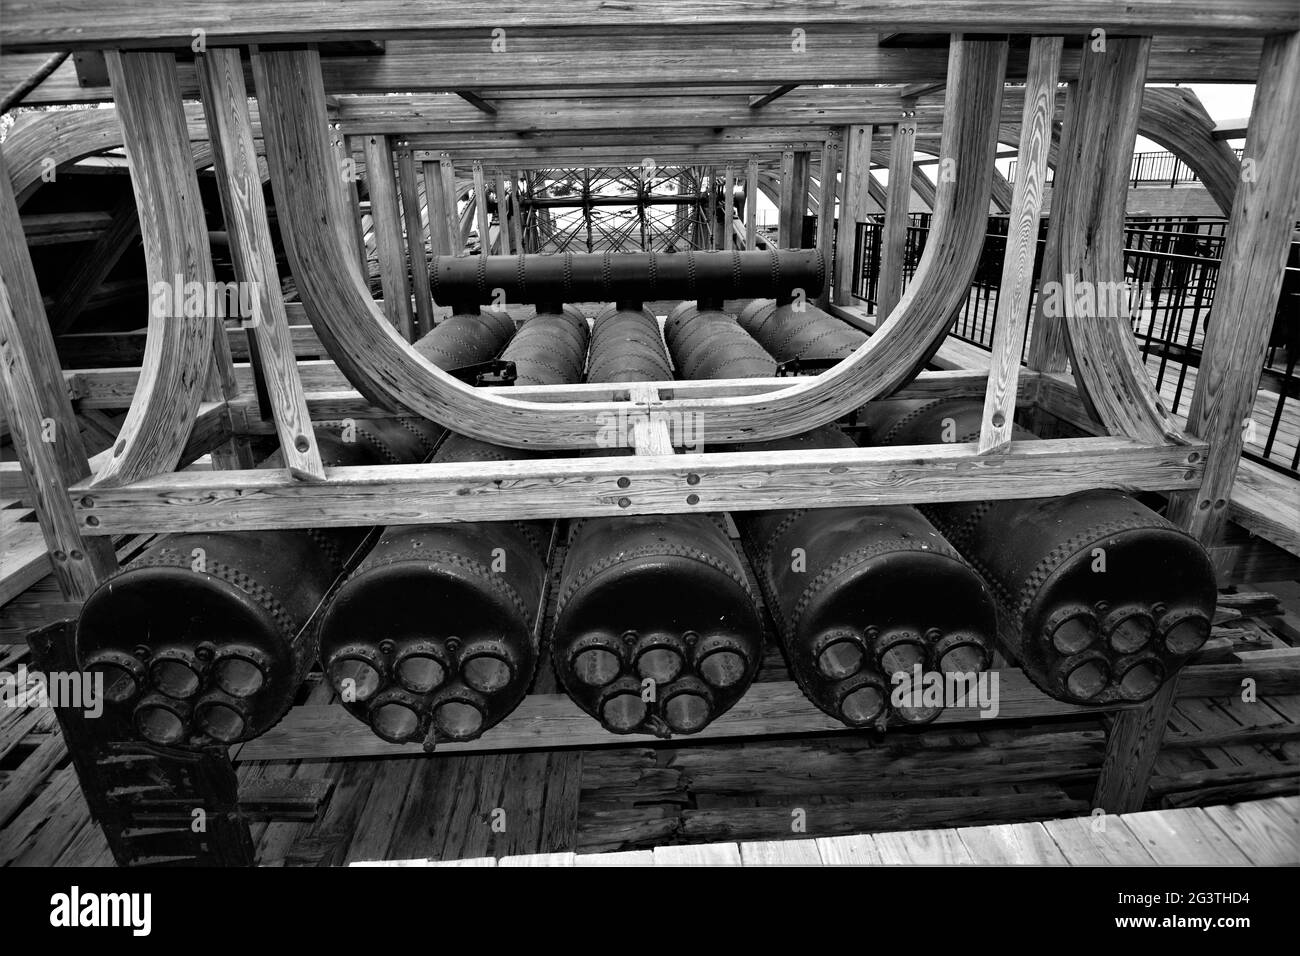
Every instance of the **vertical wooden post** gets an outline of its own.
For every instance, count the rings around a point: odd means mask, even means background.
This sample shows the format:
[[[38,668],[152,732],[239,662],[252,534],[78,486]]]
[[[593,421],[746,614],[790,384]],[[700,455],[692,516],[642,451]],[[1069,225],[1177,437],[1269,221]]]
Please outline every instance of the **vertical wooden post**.
[[[791,248],[794,240],[791,232],[792,210],[796,201],[797,189],[795,180],[796,168],[795,155],[793,151],[787,150],[782,153],[778,217],[778,238],[777,243],[779,248]]]
[[[413,339],[418,338],[432,329],[434,324],[429,275],[429,263],[426,250],[426,230],[419,193],[420,177],[411,148],[402,148],[397,151],[398,167],[398,181],[401,193],[407,252],[418,327],[414,332]]]
[[[366,168],[371,205],[371,214],[386,317],[409,342],[413,337],[413,318],[403,239],[399,198],[389,137],[372,133],[364,138]]]
[[[756,244],[757,230],[758,174],[757,160],[751,157],[748,161],[746,169],[746,212],[745,216],[746,236],[746,250],[753,250]]]
[[[422,164],[422,170],[431,252],[433,256],[446,255],[450,253],[448,242],[442,185],[438,162],[425,160]]]
[[[830,303],[833,268],[833,250],[835,234],[835,213],[837,190],[837,170],[840,151],[834,141],[828,141],[822,146],[818,203],[818,226],[816,246],[822,256],[827,268],[827,279],[818,300],[818,305],[824,308]]]
[[[448,246],[451,254],[459,257],[467,255],[461,232],[458,211],[458,196],[456,188],[454,165],[449,155],[443,154],[439,161],[442,186],[442,204],[446,219],[445,224]]]
[[[877,316],[880,321],[886,320],[901,298],[913,169],[916,126],[914,118],[905,117],[892,127],[889,175],[884,223],[881,238],[882,254],[877,297],[878,301]]]
[[[511,185],[510,194],[512,239],[515,252],[521,254],[526,252],[524,241],[523,218],[523,209],[520,199],[520,187],[524,179],[524,170],[516,170]]]
[[[791,209],[790,234],[793,248],[804,248],[804,221],[808,213],[811,153],[805,150],[795,152],[795,201]]]
[[[98,584],[118,568],[109,538],[83,537],[66,488],[90,476],[89,464],[69,398],[21,224],[8,170],[0,157],[0,407],[8,424],[26,481],[39,503],[36,513],[49,551],[55,578],[64,597],[70,601],[83,601]]]
[[[1295,160],[1300,151],[1300,32],[1266,37],[1242,163],[1242,170],[1227,231],[1219,281],[1207,326],[1202,363],[1188,417],[1188,433],[1210,444],[1200,491],[1172,494],[1168,516],[1208,545],[1225,520],[1228,500],[1243,446],[1242,425],[1254,404],[1272,318],[1280,291],[1294,221],[1300,212],[1300,165]],[[1110,730],[1107,749],[1093,804],[1110,812],[1133,812],[1142,807],[1174,699],[1176,681],[1169,681],[1148,705],[1116,715]]]
[[[354,245],[362,279],[366,285],[369,281],[369,265],[360,211],[357,166],[348,146],[348,139],[334,123],[331,130],[331,137],[340,188],[339,201],[345,215],[342,221],[350,221],[354,224],[350,235]]]
[[[476,205],[479,237],[480,254],[487,257],[491,252],[490,219],[486,201],[486,187],[484,170],[481,161],[474,161],[472,173],[473,177],[474,199]]]
[[[982,455],[1003,448],[1011,441],[1021,354],[1028,326],[1028,312],[1033,290],[1033,273],[1052,132],[1056,90],[1063,45],[1061,37],[1035,37],[1031,40],[1017,162],[1019,170],[1012,197],[987,388],[978,449]]]
[[[269,228],[254,144],[240,52],[232,47],[197,55],[196,66],[236,277],[256,296],[253,331],[257,344],[255,360],[261,365],[271,404],[271,410],[286,465],[291,474],[304,479],[324,480],[324,472],[296,364]]]
[[[709,249],[714,250],[719,249],[718,234],[718,182],[716,172],[716,167],[709,167],[709,188],[707,206],[708,221],[709,223],[707,240]]]
[[[509,226],[508,201],[506,187],[506,178],[504,169],[497,169],[495,179],[495,185],[497,202],[498,230],[500,238],[500,254],[507,255],[512,255],[511,240],[511,232]]]
[[[732,250],[734,242],[734,192],[735,180],[733,167],[729,165],[725,169],[722,196],[723,205],[722,220],[722,250],[727,251]]]
[[[854,273],[856,246],[857,222],[865,220],[869,210],[872,127],[863,125],[845,127],[843,142],[843,173],[840,185],[840,207],[834,277],[836,303],[845,306],[852,304],[856,277]]]

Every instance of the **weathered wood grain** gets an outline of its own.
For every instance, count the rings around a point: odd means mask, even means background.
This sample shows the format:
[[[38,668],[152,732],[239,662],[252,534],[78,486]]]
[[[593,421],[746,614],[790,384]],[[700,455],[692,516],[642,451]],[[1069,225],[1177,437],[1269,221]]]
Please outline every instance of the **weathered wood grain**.
[[[1273,312],[1281,285],[1291,233],[1300,200],[1300,166],[1294,160],[1300,149],[1300,33],[1268,38],[1243,159],[1243,175],[1235,194],[1215,300],[1208,319],[1203,361],[1188,415],[1188,435],[1209,440],[1204,476],[1197,492],[1172,494],[1167,516],[1209,546],[1226,519],[1228,502],[1243,443],[1241,423],[1253,407]],[[1112,743],[1099,778],[1093,802],[1110,810],[1135,810],[1141,808],[1172,704],[1172,688],[1166,687],[1143,709],[1118,717],[1112,729]]]
[[[82,599],[117,567],[110,542],[83,538],[64,489],[90,474],[87,457],[65,386],[29,252],[23,240],[16,202],[3,160],[0,156],[0,406],[16,448],[25,481],[39,506],[37,517],[61,591],[69,599]],[[36,541],[28,541],[26,553],[4,554],[6,563],[20,563],[28,575],[42,567],[35,553]],[[17,535],[4,542],[18,552]]]
[[[120,484],[175,468],[187,438],[212,363],[213,337],[218,319],[210,315],[175,315],[175,300],[184,296],[177,283],[197,282],[204,291],[212,287],[213,273],[207,235],[172,55],[163,53],[108,53],[107,60],[117,99],[125,145],[132,164],[132,176],[151,291],[172,290],[150,313],[149,328],[139,387],[109,462],[94,479],[97,486]]]
[[[1129,305],[1117,291],[1126,288],[1123,260],[1123,227],[1129,184],[1129,169],[1142,95],[1149,38],[1111,40],[1104,51],[1093,52],[1083,60],[1076,96],[1072,95],[1062,134],[1062,167],[1054,186],[1051,218],[1060,222],[1060,274],[1043,275],[1044,282],[1062,283],[1063,292],[1057,297],[1065,316],[1074,374],[1082,399],[1109,432],[1153,442],[1181,440],[1181,431],[1157,393],[1132,335]]]
[[[1028,313],[1034,290],[1034,266],[1046,177],[1060,59],[1063,46],[1062,38],[1036,37],[1031,41],[1029,74],[1026,82],[1016,180],[1013,191],[990,361],[989,383],[984,405],[979,444],[981,455],[1009,446],[1012,433],[1021,356],[1028,327]]]
[[[856,224],[865,220],[870,211],[868,182],[870,183],[872,126],[846,126],[843,136],[843,172],[840,184],[840,210],[836,243],[837,253],[834,272],[835,302],[843,306],[853,302],[853,289],[855,284],[854,261],[856,250]]]
[[[427,228],[420,195],[421,178],[412,150],[404,148],[397,151],[399,185],[401,194],[404,228],[412,291],[414,296],[417,327],[413,333],[413,339],[417,339],[432,330],[434,323],[433,305],[429,281],[429,265],[426,244]],[[435,221],[430,213],[427,224],[432,225]]]
[[[900,300],[903,286],[904,255],[909,218],[912,183],[917,171],[914,166],[916,122],[911,110],[905,105],[890,128],[889,172],[885,213],[881,236],[881,262],[877,287],[877,313],[883,321],[888,319]],[[933,197],[928,204],[933,208]]]
[[[258,344],[257,355],[287,471],[298,479],[321,480],[325,474],[298,372],[283,299],[254,147],[240,53],[233,49],[216,49],[198,58],[198,71],[214,148],[213,155],[230,244],[230,251],[237,279],[247,285],[255,299],[253,334]]]
[[[809,6],[797,0],[777,0],[759,5],[718,0],[649,0],[613,5],[595,0],[583,0],[541,9],[503,0],[474,4],[440,0],[415,7],[401,0],[251,0],[240,5],[237,17],[224,0],[185,0],[162,8],[139,0],[116,0],[44,2],[14,0],[8,6],[0,41],[15,51],[94,49],[127,44],[189,46],[194,28],[204,30],[209,44],[282,43],[337,39],[416,38],[457,30],[479,30],[485,22],[513,31],[569,27],[642,29],[680,25],[725,26],[737,33],[761,33],[793,22],[817,28],[849,23],[869,26],[877,33],[977,31],[995,33],[1087,33],[1098,26],[1111,33],[1254,35],[1300,28],[1300,15],[1288,0],[1260,0],[1251,4],[1223,4],[1205,0],[1177,0],[1156,4],[1135,4],[1118,0],[1054,0],[1029,6],[1015,2],[988,3],[981,0],[878,0],[869,4],[842,0]]]
[[[1195,487],[1200,475],[1201,446],[1144,446],[1126,439],[1086,438],[1016,443],[1004,456],[979,456],[975,444],[820,450],[812,452],[761,452],[507,461],[486,469],[457,463],[327,468],[325,481],[306,484],[264,471],[181,473],[149,478],[121,488],[74,486],[79,527],[90,533],[344,526],[635,514],[703,512],[1038,497],[1102,487],[1165,491]]]
[[[384,134],[363,136],[372,219],[385,313],[388,319],[406,341],[413,340],[413,318],[398,191],[390,138]]]

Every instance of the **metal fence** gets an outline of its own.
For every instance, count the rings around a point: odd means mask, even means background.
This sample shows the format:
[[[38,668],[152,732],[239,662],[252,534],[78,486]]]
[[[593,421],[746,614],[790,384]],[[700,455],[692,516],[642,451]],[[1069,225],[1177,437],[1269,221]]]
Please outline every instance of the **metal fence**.
[[[1148,151],[1133,154],[1129,183],[1133,187],[1163,185],[1174,186],[1200,183],[1199,177],[1178,157],[1167,151]],[[1009,160],[1007,176],[1008,181],[1014,183],[1017,167],[1017,158]],[[1048,167],[1045,184],[1051,184],[1054,179],[1054,168]],[[1240,159],[1243,149],[1238,148],[1233,151]]]
[[[1216,289],[1226,224],[1223,219],[1130,217],[1126,222],[1124,259],[1127,281],[1141,296],[1131,324],[1140,349],[1158,390],[1175,413],[1185,414],[1201,362],[1205,327]],[[1296,367],[1300,348],[1300,244],[1294,242],[1265,360],[1254,420],[1245,424],[1247,457],[1300,478],[1300,380]],[[967,298],[954,320],[950,335],[988,350],[993,341],[1008,222],[1007,216],[992,216],[989,220],[977,268]],[[854,296],[874,308],[880,263],[881,218],[857,224]],[[913,214],[909,220],[903,270],[904,286],[911,280],[926,245],[931,214]],[[1041,222],[1034,268],[1034,296],[1036,300],[1047,222]],[[1021,359],[1026,359],[1033,323]]]

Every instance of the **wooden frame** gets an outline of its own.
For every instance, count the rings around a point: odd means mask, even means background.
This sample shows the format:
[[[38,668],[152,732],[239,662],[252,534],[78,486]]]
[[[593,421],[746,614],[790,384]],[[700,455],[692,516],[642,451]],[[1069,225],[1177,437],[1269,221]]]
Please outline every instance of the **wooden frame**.
[[[743,37],[787,22],[866,25],[874,29],[1266,35],[1246,152],[1255,178],[1239,181],[1205,123],[1180,130],[1176,95],[1141,93],[1151,49],[1149,39],[1111,39],[1113,61],[1040,40],[1011,59],[1027,72],[1029,96],[1017,103],[1022,171],[1009,203],[1023,239],[1039,216],[1037,184],[1051,157],[1056,75],[1078,74],[1067,97],[1051,258],[1055,272],[1108,282],[1114,263],[1115,195],[1142,114],[1182,149],[1197,151],[1220,203],[1232,201],[1221,290],[1185,437],[1172,428],[1114,324],[1093,328],[1072,315],[1037,337],[1031,371],[1019,371],[1025,255],[1007,256],[1011,285],[989,376],[918,374],[946,331],[974,271],[1000,138],[1008,52],[1005,41],[954,38],[948,53],[940,158],[955,161],[956,177],[939,177],[926,256],[887,324],[851,357],[817,379],[471,390],[418,358],[388,324],[356,267],[354,223],[331,176],[338,134],[401,135],[407,223],[419,221],[413,164],[421,162],[434,251],[461,252],[452,154],[446,140],[370,101],[350,100],[343,111],[352,127],[333,135],[337,119],[325,95],[342,71],[312,52],[262,49],[251,56],[261,117],[239,113],[244,66],[237,53],[213,51],[196,72],[220,115],[213,124],[214,159],[231,196],[261,193],[248,178],[256,167],[254,136],[264,139],[294,273],[318,333],[337,363],[308,372],[294,362],[278,313],[267,331],[263,360],[281,384],[274,427],[284,443],[302,436],[306,418],[412,412],[523,449],[601,448],[601,417],[636,425],[612,442],[638,449],[635,457],[506,461],[489,473],[460,464],[321,469],[307,450],[285,471],[170,472],[178,463],[256,427],[249,398],[207,391],[215,322],[181,317],[152,327],[139,373],[84,373],[70,384],[93,402],[132,400],[121,451],[99,462],[93,477],[76,440],[46,446],[36,438],[48,419],[73,437],[68,382],[60,375],[28,258],[23,255],[12,174],[21,193],[36,181],[30,154],[0,178],[1,335],[15,359],[2,363],[7,409],[61,585],[70,598],[83,596],[115,568],[105,535],[123,532],[283,528],[1035,497],[1100,486],[1173,492],[1172,516],[1206,541],[1223,517],[1240,445],[1240,405],[1254,393],[1242,368],[1256,368],[1300,187],[1300,13],[1286,0],[1227,7],[1206,0],[1137,5],[1049,2],[991,18],[986,3],[828,4],[814,10],[785,0],[756,8],[701,3],[697,24],[725,25]],[[194,2],[184,37],[167,24],[174,16],[128,0],[103,3],[75,25],[59,3],[25,6],[0,27],[8,50],[187,44],[193,25],[210,27],[209,43],[322,39],[350,31],[375,36],[428,33],[492,17],[511,28],[668,24],[690,3],[635,8],[581,3],[517,18],[513,10],[438,4],[438,18],[407,3],[336,3],[304,33],[260,0],[242,6],[238,22],[210,18],[220,3]],[[76,120],[77,143],[58,143],[57,156],[82,155],[124,140],[130,154],[151,279],[203,281],[212,271],[195,199],[194,111],[183,106],[189,67],[178,68],[170,53],[108,53],[118,108],[110,115]],[[697,436],[710,444],[787,436],[826,423],[868,401],[925,394],[985,394],[987,419],[978,444],[817,452],[669,454],[672,423],[699,420]],[[1108,809],[1131,809],[1141,801],[1174,690],[1117,717],[1095,802]],[[1080,391],[1115,437],[1008,443],[1009,417],[1065,368],[1066,342],[1076,351]],[[845,124],[839,248],[870,190],[871,129],[861,103]],[[247,273],[265,272],[265,210],[233,227]],[[761,182],[752,138],[734,144],[747,161],[747,247],[755,244],[754,203]],[[523,165],[518,156],[465,153],[466,162]],[[369,173],[392,173],[391,144],[375,152]],[[834,205],[824,161],[818,208],[826,215]],[[810,135],[802,151],[833,153],[826,135]],[[500,118],[528,99],[491,97]],[[759,112],[800,110],[798,92]],[[508,138],[482,149],[518,150]],[[392,258],[414,251],[390,240]]]

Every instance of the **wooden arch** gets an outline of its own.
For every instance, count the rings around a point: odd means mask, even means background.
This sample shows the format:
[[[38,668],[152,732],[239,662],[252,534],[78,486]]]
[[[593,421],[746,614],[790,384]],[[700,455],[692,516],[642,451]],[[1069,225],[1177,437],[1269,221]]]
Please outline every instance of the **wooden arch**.
[[[514,448],[600,448],[600,416],[627,414],[628,404],[524,401],[474,391],[419,357],[382,318],[347,256],[344,225],[329,179],[333,166],[328,146],[325,101],[318,56],[310,50],[255,53],[253,60],[269,163],[290,259],[304,305],[324,343],[352,384],[374,404],[454,424],[458,431]],[[945,106],[944,151],[973,174],[939,185],[934,230],[918,275],[893,321],[844,363],[820,377],[762,395],[726,398],[665,400],[655,407],[664,413],[700,416],[706,441],[725,443],[779,437],[806,431],[902,386],[944,333],[974,271],[987,208],[1007,45],[955,41],[950,52],[949,103]]]

